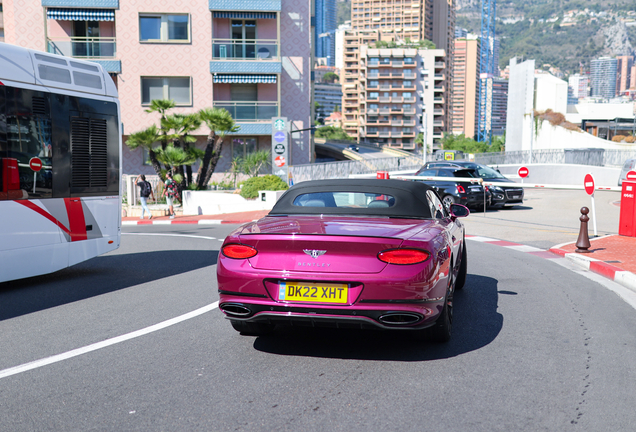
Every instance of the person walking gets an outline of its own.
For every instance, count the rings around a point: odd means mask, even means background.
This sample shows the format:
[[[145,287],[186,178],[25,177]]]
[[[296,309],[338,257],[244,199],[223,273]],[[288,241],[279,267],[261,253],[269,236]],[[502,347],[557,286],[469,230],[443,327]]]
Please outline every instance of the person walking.
[[[173,178],[171,173],[167,171],[166,175],[165,186],[163,194],[166,198],[166,201],[169,207],[170,219],[174,219],[175,215],[173,206],[173,202],[178,193],[177,189],[177,185]]]
[[[145,212],[148,212],[149,215],[148,220],[152,219],[152,215],[147,205],[147,200],[149,196],[154,201],[154,196],[151,184],[146,180],[145,175],[142,174],[137,177],[135,184],[140,187],[140,200],[142,208],[142,214],[140,219],[144,219]]]

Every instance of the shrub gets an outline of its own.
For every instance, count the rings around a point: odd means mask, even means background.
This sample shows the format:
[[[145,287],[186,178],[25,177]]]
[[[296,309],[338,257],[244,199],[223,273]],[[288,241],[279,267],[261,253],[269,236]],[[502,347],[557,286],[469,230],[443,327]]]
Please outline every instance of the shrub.
[[[625,140],[626,138],[625,136],[621,135],[615,135],[612,139],[613,142],[621,142]]]
[[[632,143],[636,142],[636,137],[632,136],[628,136],[625,138],[625,142],[628,143]]]
[[[271,191],[284,190],[288,189],[288,185],[276,175],[267,175],[260,177],[253,177],[248,179],[243,183],[240,194],[244,198],[248,199],[253,198],[258,198],[258,190],[269,190]]]

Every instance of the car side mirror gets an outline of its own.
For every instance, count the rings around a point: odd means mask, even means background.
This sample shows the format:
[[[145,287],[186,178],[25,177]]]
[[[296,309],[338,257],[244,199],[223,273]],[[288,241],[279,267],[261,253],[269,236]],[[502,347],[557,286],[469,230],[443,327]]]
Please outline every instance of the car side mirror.
[[[469,209],[465,206],[460,204],[454,204],[454,203],[450,205],[450,209],[451,217],[454,219],[468,216],[470,213]]]

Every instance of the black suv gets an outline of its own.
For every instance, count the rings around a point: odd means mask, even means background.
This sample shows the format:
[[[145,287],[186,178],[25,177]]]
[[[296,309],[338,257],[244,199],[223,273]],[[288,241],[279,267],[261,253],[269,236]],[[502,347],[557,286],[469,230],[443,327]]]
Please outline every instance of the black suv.
[[[484,187],[478,182],[457,181],[456,178],[466,178],[479,179],[474,169],[466,169],[458,167],[434,167],[436,168],[423,169],[419,170],[415,175],[425,177],[448,177],[448,181],[442,180],[421,180],[434,188],[447,206],[453,203],[461,204],[473,209],[484,209],[484,199],[486,204],[490,206],[491,198],[491,192],[484,191]]]
[[[467,161],[433,161],[425,164],[415,175],[424,170],[441,167],[452,167],[473,169],[478,177],[480,177],[486,182],[502,182],[515,183],[497,171],[487,166]],[[487,187],[492,195],[492,205],[501,206],[505,207],[510,205],[523,203],[524,191],[522,187],[506,186],[497,186],[491,185]]]

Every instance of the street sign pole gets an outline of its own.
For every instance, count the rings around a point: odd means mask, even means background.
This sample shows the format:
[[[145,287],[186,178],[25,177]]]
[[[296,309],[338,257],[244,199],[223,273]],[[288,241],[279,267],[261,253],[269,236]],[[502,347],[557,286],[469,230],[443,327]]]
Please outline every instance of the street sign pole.
[[[290,123],[286,117],[273,117],[272,120],[272,174],[279,176],[284,181],[289,183],[289,171],[288,167],[289,163],[289,145]]]
[[[595,238],[597,235],[597,228],[595,210],[595,203],[594,196],[595,186],[595,182],[592,174],[586,174],[584,181],[584,187],[586,192],[591,198],[592,216],[593,228]]]

